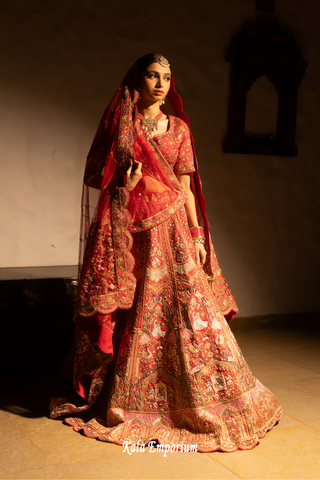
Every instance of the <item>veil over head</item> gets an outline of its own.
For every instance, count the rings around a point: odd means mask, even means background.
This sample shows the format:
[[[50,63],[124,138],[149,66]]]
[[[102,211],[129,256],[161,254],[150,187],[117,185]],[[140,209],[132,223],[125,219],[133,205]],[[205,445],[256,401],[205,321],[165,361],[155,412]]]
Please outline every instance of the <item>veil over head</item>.
[[[83,214],[76,316],[77,325],[75,339],[69,358],[72,362],[72,369],[63,372],[72,376],[75,389],[86,401],[75,404],[65,397],[53,398],[50,403],[50,418],[65,416],[65,422],[88,437],[117,444],[150,445],[152,440],[173,445],[178,450],[176,442],[186,442],[204,452],[219,450],[230,451],[253,448],[262,436],[281,418],[282,411],[279,403],[269,390],[264,388],[251,373],[223,316],[230,319],[238,310],[222,273],[213,250],[192,137],[183,122],[189,123],[173,81],[167,96],[170,112],[180,119],[169,116],[168,128],[162,139],[149,136],[137,109],[139,73],[147,61],[168,65],[163,57],[152,54],[138,60],[128,73],[105,112],[88,156],[84,179],[82,210]],[[180,175],[191,175],[191,185],[195,199],[199,225],[203,225],[205,233],[205,247],[208,253],[204,271],[213,281],[212,295],[201,267],[196,265],[194,247],[187,221],[188,206],[184,212],[187,195],[179,184]],[[127,190],[124,175],[134,160],[142,163],[142,177],[132,191]],[[83,417],[73,415],[90,409],[95,402],[97,407]],[[130,251],[134,241],[133,256]],[[134,257],[137,263],[134,271]]]
[[[157,54],[149,54],[139,59],[130,69],[104,112],[87,158],[84,176],[82,199],[78,278],[78,287],[74,318],[78,326],[77,348],[74,359],[73,375],[74,385],[80,395],[88,399],[89,405],[94,402],[100,390],[106,365],[113,357],[113,334],[116,318],[114,314],[117,309],[129,309],[133,303],[136,287],[136,278],[133,273],[134,259],[131,253],[133,233],[149,229],[165,221],[184,205],[186,196],[172,169],[153,141],[142,136],[136,126],[138,112],[137,103],[140,95],[139,84],[142,68],[156,61],[160,64],[164,57]],[[211,241],[204,197],[202,191],[193,138],[191,134],[195,170],[191,175],[191,185],[195,198],[199,225],[203,225],[205,233],[205,247],[208,255],[203,269],[210,280],[215,299],[226,319],[230,320],[238,311],[233,297],[220,269]],[[175,89],[175,84],[172,78],[163,113],[180,117],[189,127],[189,120],[183,109],[182,101]],[[130,193],[125,186],[124,176],[133,159],[142,162],[143,177]],[[97,388],[96,381],[101,385]]]
[[[82,215],[80,241],[78,295],[76,306],[76,316],[90,317],[96,314],[110,314],[118,308],[130,308],[133,301],[136,283],[133,273],[134,260],[130,252],[132,244],[132,233],[150,228],[166,220],[184,205],[186,196],[173,172],[153,143],[140,135],[135,126],[137,119],[137,102],[140,96],[139,85],[142,65],[150,58],[149,64],[164,58],[156,53],[142,57],[131,67],[106,109],[104,113],[88,155],[85,169],[82,202]],[[191,184],[195,197],[199,223],[205,227],[207,258],[204,270],[213,282],[213,291],[224,315],[230,320],[238,310],[218,264],[211,241],[204,197],[202,191],[193,138],[191,134],[195,171],[192,175]],[[175,84],[172,77],[163,112],[180,117],[189,127],[189,120],[183,109],[182,99],[175,90]],[[124,185],[124,176],[133,158],[142,162],[143,177],[133,191],[129,193]]]

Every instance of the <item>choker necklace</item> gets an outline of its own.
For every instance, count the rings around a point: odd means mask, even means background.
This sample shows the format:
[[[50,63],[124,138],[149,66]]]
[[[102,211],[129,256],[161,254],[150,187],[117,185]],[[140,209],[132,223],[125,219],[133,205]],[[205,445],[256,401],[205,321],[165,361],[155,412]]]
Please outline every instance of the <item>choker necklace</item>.
[[[162,116],[163,114],[161,109],[159,113],[156,117],[152,118],[145,118],[140,114],[139,113],[140,119],[140,123],[142,128],[145,132],[145,133],[151,137],[154,135],[154,131],[159,129],[158,128],[158,121]]]

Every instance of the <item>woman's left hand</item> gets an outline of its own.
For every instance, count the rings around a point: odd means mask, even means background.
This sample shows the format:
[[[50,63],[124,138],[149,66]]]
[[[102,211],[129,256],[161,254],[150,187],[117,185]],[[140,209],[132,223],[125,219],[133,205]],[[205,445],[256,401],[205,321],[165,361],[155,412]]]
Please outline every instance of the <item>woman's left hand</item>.
[[[135,160],[130,159],[130,166],[127,171],[126,174],[126,187],[128,191],[132,191],[136,186],[141,179],[142,177],[142,163]],[[137,167],[136,168],[132,173],[133,166]]]
[[[204,245],[200,243],[194,243],[195,253],[195,257],[196,263],[199,267],[201,265],[203,266],[205,264],[206,258],[207,253],[206,252]]]

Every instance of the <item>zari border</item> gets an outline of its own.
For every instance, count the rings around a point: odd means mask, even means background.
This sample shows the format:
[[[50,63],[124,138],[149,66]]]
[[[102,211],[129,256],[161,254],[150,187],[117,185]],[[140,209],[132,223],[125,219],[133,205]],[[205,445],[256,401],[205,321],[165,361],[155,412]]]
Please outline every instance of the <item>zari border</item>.
[[[86,424],[82,419],[72,417],[64,419],[65,423],[71,426],[75,432],[82,431],[86,437],[95,439],[106,442],[111,442],[115,444],[123,446],[125,441],[131,442],[131,445],[137,444],[140,439],[140,445],[148,446],[150,441],[155,440],[162,445],[177,445],[182,443],[196,445],[198,452],[205,453],[220,451],[228,453],[234,452],[238,450],[250,450],[260,443],[260,439],[264,438],[268,432],[280,421],[283,415],[283,410],[280,405],[276,410],[273,416],[254,433],[241,438],[237,441],[232,441],[225,439],[217,443],[213,440],[210,434],[202,433],[191,433],[184,429],[174,428],[168,428],[160,421],[157,427],[153,428],[145,425],[144,431],[141,431],[141,427],[144,422],[135,422],[138,429],[140,438],[135,438],[135,436],[128,435],[128,425],[122,423],[115,427],[112,432],[107,433],[107,428],[100,425],[95,419]]]
[[[131,233],[135,233],[155,227],[159,225],[167,220],[179,210],[184,205],[186,200],[186,196],[183,192],[179,192],[178,196],[174,203],[168,207],[157,214],[153,215],[153,216],[141,221],[137,222],[133,222],[130,228]]]
[[[131,221],[130,215],[126,207],[128,204],[130,196],[126,188],[118,188],[118,198],[112,202],[112,231],[115,253],[115,266],[119,288],[119,292],[117,300],[117,308],[127,309],[131,307],[134,297],[136,285],[136,279],[133,273],[135,262],[131,251],[133,240],[129,230],[130,221]],[[110,312],[102,312],[105,313],[112,313]]]
[[[113,291],[110,290],[110,281],[108,284],[109,291],[103,291],[97,295],[87,295],[86,291],[78,296],[76,307],[76,314],[85,317],[91,317],[97,312],[104,314],[108,314],[113,312],[119,308],[126,309],[130,308],[133,302],[136,285],[136,279],[133,273],[135,261],[131,251],[133,239],[129,230],[131,219],[130,215],[126,207],[129,201],[129,193],[125,187],[121,187],[116,189],[115,195],[112,201],[111,210],[111,217],[112,231],[111,235],[112,243],[111,257],[106,257],[108,261],[112,262],[116,275],[116,279],[117,285],[113,287]],[[98,240],[103,243],[107,243],[105,238]],[[107,244],[105,248],[111,248]],[[86,273],[87,277],[90,274]]]

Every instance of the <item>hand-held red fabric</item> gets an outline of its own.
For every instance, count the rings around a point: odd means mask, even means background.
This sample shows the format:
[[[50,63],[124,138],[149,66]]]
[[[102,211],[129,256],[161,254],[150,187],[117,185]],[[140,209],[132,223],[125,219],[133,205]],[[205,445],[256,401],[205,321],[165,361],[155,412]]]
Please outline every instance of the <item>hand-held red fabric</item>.
[[[88,156],[83,191],[78,293],[75,317],[77,325],[73,354],[73,382],[79,394],[86,399],[87,405],[77,406],[64,398],[53,399],[50,408],[52,418],[81,412],[94,405],[93,418],[87,422],[80,418],[70,417],[65,421],[88,436],[122,445],[124,441],[145,444],[154,439],[169,445],[196,444],[199,451],[250,449],[281,419],[282,409],[274,395],[253,376],[226,321],[235,315],[237,307],[218,264],[211,241],[192,136],[189,129],[189,122],[172,80],[166,103],[174,115],[168,115],[168,131],[152,138],[144,134],[137,111],[139,97],[137,63],[130,70],[105,112]],[[185,206],[186,195],[177,179],[176,174],[190,174],[198,215],[198,227],[194,234],[205,238],[207,259],[203,269],[196,264],[193,238],[188,225]],[[142,163],[142,178],[130,193],[124,185],[125,174],[133,159]],[[212,291],[208,284],[207,275],[214,281]]]
[[[111,247],[112,210],[118,210],[119,223],[123,236],[122,252],[130,266],[128,247],[131,241],[126,239],[122,229],[127,229],[127,234],[150,228],[157,222],[166,220],[176,210],[174,206],[181,206],[181,198],[184,194],[172,170],[157,148],[155,142],[148,142],[136,129],[137,110],[136,106],[139,96],[136,66],[134,65],[129,71],[105,112],[101,121],[87,160],[82,206],[83,214],[80,248],[78,314],[85,316],[92,315],[96,312],[110,313],[118,308],[127,308],[134,295],[134,281],[127,270],[128,277],[127,294],[124,302],[124,291],[118,296],[118,286],[124,288],[123,282],[118,281],[119,270],[115,266],[117,251],[106,248],[106,242],[98,247],[97,243],[105,235],[109,235],[109,243]],[[211,241],[204,197],[202,191],[192,135],[189,131],[193,154],[194,169],[192,181],[199,217],[199,224],[203,221],[206,235],[207,260],[204,270],[209,276],[214,278],[214,293],[226,318],[230,320],[238,310],[217,261]],[[144,178],[130,194],[130,202],[125,200],[126,195],[118,192],[123,186],[123,177],[131,158],[142,161],[143,165]],[[175,90],[174,81],[172,78],[166,106],[170,103],[176,117],[180,118],[189,125],[189,120],[183,110],[182,100]],[[104,174],[98,204],[94,209],[91,190],[87,183],[95,177],[91,175],[95,168],[96,175]],[[98,276],[93,261],[108,263],[109,271]],[[100,248],[99,258],[92,257],[92,250],[96,251]],[[129,226],[125,211],[130,211],[131,221]],[[89,238],[93,248],[85,249]],[[85,261],[82,267],[83,252],[86,251]],[[121,203],[116,199],[117,194],[122,196]],[[93,290],[100,292],[93,296]],[[110,293],[109,285],[114,287]],[[90,227],[93,231],[90,236]]]

